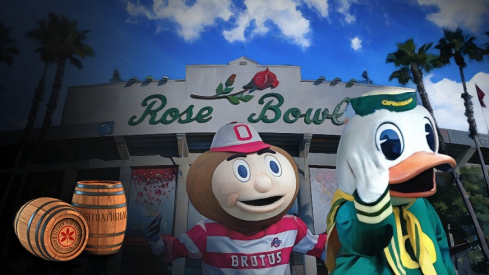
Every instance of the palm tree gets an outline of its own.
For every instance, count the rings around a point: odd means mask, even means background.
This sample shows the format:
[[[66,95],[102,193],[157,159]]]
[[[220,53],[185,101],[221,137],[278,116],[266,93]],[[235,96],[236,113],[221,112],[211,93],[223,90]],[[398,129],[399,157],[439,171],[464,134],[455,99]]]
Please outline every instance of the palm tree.
[[[468,55],[470,60],[474,60],[479,62],[483,60],[483,53],[481,48],[480,48],[474,43],[475,37],[468,35],[464,36],[461,29],[459,27],[455,32],[448,29],[443,29],[444,37],[439,40],[439,44],[434,47],[440,50],[439,60],[444,64],[450,64],[450,60],[452,56],[459,69],[464,91],[462,95],[466,111],[467,120],[469,124],[469,131],[470,137],[474,139],[478,135],[476,122],[473,116],[473,110],[471,102],[471,97],[467,91],[466,82],[463,69],[467,67],[467,63],[465,61],[464,55]]]
[[[439,44],[434,47],[440,50],[439,60],[444,64],[449,64],[452,57],[459,69],[463,87],[463,92],[461,96],[464,100],[465,112],[469,126],[469,135],[474,141],[478,150],[487,186],[489,192],[489,180],[482,155],[480,151],[480,145],[476,122],[474,116],[473,108],[471,100],[472,96],[467,91],[466,81],[465,79],[464,70],[467,66],[464,56],[468,56],[470,59],[478,62],[483,61],[484,50],[479,47],[474,43],[475,37],[468,35],[463,36],[461,28],[457,28],[456,32],[448,29],[443,29],[444,37],[439,40]]]
[[[37,112],[45,91],[45,78],[47,71],[48,67],[56,61],[55,53],[53,53],[53,49],[50,48],[49,41],[49,37],[52,36],[55,31],[51,23],[47,25],[44,21],[37,21],[39,28],[33,30],[26,33],[27,36],[34,39],[42,45],[36,49],[35,52],[39,53],[41,59],[44,64],[44,68],[40,79],[36,88],[34,97],[29,114],[27,123],[21,142],[21,144],[25,143],[30,134],[37,116]]]
[[[17,153],[13,171],[11,174],[2,199],[0,207],[0,218],[2,213],[13,183],[18,172],[24,149],[29,139],[37,117],[39,107],[42,101],[45,90],[45,79],[48,67],[55,61],[55,57],[53,51],[50,47],[49,41],[49,37],[54,35],[55,31],[53,28],[52,24],[48,24],[43,20],[38,22],[38,28],[26,33],[27,36],[36,40],[42,45],[34,51],[40,54],[40,57],[44,64],[43,71],[36,87],[30,110],[28,116],[27,122],[24,128]]]
[[[452,31],[448,29],[443,29],[444,37],[439,40],[439,44],[434,47],[440,50],[440,54],[439,59],[442,64],[450,64],[450,59],[453,58],[459,69],[464,90],[461,97],[464,99],[465,113],[469,126],[469,135],[474,141],[478,152],[483,174],[489,191],[489,179],[487,171],[481,151],[476,122],[474,118],[473,109],[471,100],[472,96],[469,95],[467,91],[466,82],[464,74],[464,70],[467,66],[464,55],[468,55],[469,59],[479,62],[483,60],[483,50],[474,43],[475,37],[468,35],[464,36],[461,29],[458,27],[456,31]],[[478,236],[486,260],[489,260],[489,252],[483,236]],[[476,230],[481,231],[477,220],[473,220]],[[456,182],[462,190],[463,188],[460,183]],[[464,195],[464,200],[467,203],[471,203],[466,201]]]
[[[53,82],[50,97],[39,136],[37,142],[34,153],[30,156],[29,160],[32,161],[41,147],[43,142],[52,123],[52,117],[56,108],[62,83],[67,60],[78,69],[83,69],[82,61],[76,57],[82,58],[95,56],[93,49],[84,41],[88,38],[87,34],[91,30],[85,30],[79,31],[77,28],[78,20],[71,21],[62,14],[61,18],[56,15],[49,13],[48,29],[55,32],[50,33],[46,41],[49,46],[49,53],[54,56],[56,64],[55,78]]]
[[[16,47],[11,45],[14,41],[13,39],[9,37],[11,29],[12,28],[6,28],[3,23],[0,22],[0,61],[4,62],[11,66],[13,65],[13,60],[12,55],[16,55],[19,54],[19,49]]]
[[[36,142],[34,150],[27,159],[26,163],[23,167],[22,177],[19,185],[15,202],[14,208],[18,206],[23,188],[24,188],[26,175],[30,164],[35,158],[42,146],[43,142],[52,123],[52,117],[57,105],[66,63],[68,61],[80,70],[82,67],[82,62],[76,57],[94,56],[94,51],[90,46],[84,43],[87,38],[88,30],[78,31],[77,26],[78,22],[76,20],[70,21],[63,15],[60,17],[49,12],[49,20],[46,26],[44,25],[46,32],[41,32],[37,33],[35,29],[31,34],[40,41],[42,46],[36,50],[40,53],[42,61],[54,61],[57,65],[49,101],[40,132]],[[8,246],[8,241],[4,245],[3,252]],[[4,197],[8,196],[7,191]],[[4,205],[1,206],[3,211]]]
[[[419,94],[423,105],[433,117],[438,134],[440,144],[439,148],[441,152],[446,153],[446,148],[444,140],[439,130],[428,95],[425,89],[423,81],[423,71],[429,72],[433,69],[441,67],[442,65],[437,56],[432,54],[428,54],[427,51],[431,48],[432,43],[425,44],[420,47],[417,52],[413,39],[409,39],[404,44],[400,43],[397,44],[397,51],[387,54],[386,63],[394,63],[396,67],[400,67],[400,69],[393,72],[389,78],[390,81],[396,78],[400,84],[404,85],[411,81],[416,84],[418,93]]]
[[[3,24],[3,23],[0,22],[0,62],[4,62],[11,67],[13,64],[13,60],[12,55],[16,55],[19,53],[19,49],[16,47],[11,45],[14,41],[13,39],[9,37],[11,28],[5,28]],[[3,86],[0,82],[0,93],[4,90]]]

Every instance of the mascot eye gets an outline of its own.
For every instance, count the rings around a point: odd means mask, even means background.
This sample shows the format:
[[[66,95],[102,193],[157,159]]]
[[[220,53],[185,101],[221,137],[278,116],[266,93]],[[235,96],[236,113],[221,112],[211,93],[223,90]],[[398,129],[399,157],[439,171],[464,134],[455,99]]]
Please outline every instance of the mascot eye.
[[[436,151],[437,144],[436,143],[436,138],[433,127],[431,121],[427,118],[426,117],[424,118],[425,126],[424,124],[425,130],[426,139],[428,146],[429,144],[430,149],[434,152]]]
[[[384,123],[377,129],[376,136],[376,143],[377,149],[381,151],[388,160],[394,160],[398,158],[403,152],[404,147],[403,138],[401,133],[397,126],[391,123]]]
[[[244,182],[248,181],[250,178],[250,169],[246,161],[245,161],[241,159],[237,159],[237,160],[233,162],[233,171],[236,177],[239,181]]]
[[[268,169],[271,174],[276,177],[280,177],[281,175],[281,167],[279,161],[274,157],[270,155],[266,155],[265,158],[265,162]]]

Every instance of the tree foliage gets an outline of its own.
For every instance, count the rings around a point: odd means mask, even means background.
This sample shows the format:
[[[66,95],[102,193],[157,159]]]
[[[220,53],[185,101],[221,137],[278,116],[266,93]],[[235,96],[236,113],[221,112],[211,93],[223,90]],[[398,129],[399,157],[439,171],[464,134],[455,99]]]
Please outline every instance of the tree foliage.
[[[394,63],[396,67],[400,67],[400,69],[393,72],[389,78],[389,80],[398,79],[399,83],[406,85],[410,80],[417,85],[417,83],[415,72],[413,69],[422,71],[429,72],[433,69],[441,67],[443,65],[439,60],[437,55],[429,54],[428,51],[432,46],[433,43],[423,44],[417,51],[413,39],[409,39],[404,44],[400,43],[397,44],[397,52],[389,53],[386,60],[386,63]]]
[[[11,45],[15,42],[10,36],[10,31],[13,29],[9,28],[6,28],[3,23],[0,22],[0,61],[4,62],[11,66],[13,65],[13,60],[12,55],[16,55],[19,54],[19,49],[15,46]]]
[[[77,30],[78,20],[70,20],[64,15],[59,16],[52,13],[48,13],[49,20],[46,28],[48,31],[41,44],[45,51],[56,60],[56,70],[51,92],[43,122],[34,153],[30,156],[29,160],[33,160],[34,156],[40,149],[49,128],[52,122],[52,117],[56,108],[62,84],[66,63],[67,61],[76,68],[80,69],[84,66],[79,58],[91,57],[95,56],[94,51],[89,45],[85,43],[88,38],[87,35],[91,30]],[[40,51],[41,56],[44,51]]]
[[[398,70],[395,71],[390,75],[389,80],[397,79],[399,83],[404,85],[411,81],[416,84],[417,90],[423,105],[433,117],[437,131],[440,144],[439,151],[446,154],[446,146],[443,138],[439,130],[437,122],[427,93],[424,87],[423,78],[423,72],[429,72],[433,69],[443,66],[437,55],[427,53],[434,43],[423,44],[416,52],[416,47],[412,38],[403,43],[397,43],[397,51],[387,54],[386,63],[394,63]]]
[[[478,242],[473,223],[470,218],[465,204],[459,191],[451,179],[437,177],[437,190],[436,194],[428,198],[428,199],[434,207],[438,214],[446,231],[450,227],[450,232],[453,236],[454,244],[470,243],[472,248],[468,250],[472,270],[476,274],[481,265],[485,268],[484,259],[478,245]],[[489,242],[489,199],[482,194],[487,194],[486,187],[480,166],[476,165],[468,165],[459,169],[460,179],[466,191],[484,235],[486,242]]]
[[[450,232],[453,234],[456,244],[467,242],[467,233],[466,229],[472,225],[472,224],[462,197],[458,189],[452,181],[451,178],[447,179],[438,175],[437,178],[437,192],[432,196],[428,198],[428,199],[434,207],[438,214],[446,230],[450,224]]]
[[[440,51],[439,59],[442,64],[449,64],[452,57],[459,68],[464,91],[461,97],[464,99],[465,113],[469,126],[469,131],[471,138],[475,138],[478,134],[476,122],[474,116],[473,108],[471,100],[472,95],[468,95],[464,73],[464,70],[467,66],[464,56],[468,56],[469,59],[479,62],[483,60],[484,53],[484,49],[480,48],[474,43],[475,37],[463,34],[461,29],[457,28],[454,32],[448,29],[444,29],[444,37],[440,39],[438,44],[434,47]]]
[[[464,185],[466,190],[469,195],[469,198],[474,208],[477,217],[485,236],[487,242],[489,239],[489,198],[488,198],[482,194],[487,194],[487,188],[484,181],[480,167],[475,166],[471,167],[461,167],[461,174],[460,178]]]
[[[483,60],[483,49],[479,47],[474,43],[475,37],[468,35],[464,35],[461,30],[462,29],[458,28],[454,31],[447,29],[443,29],[444,37],[439,40],[439,44],[434,47],[440,50],[440,55],[439,60],[444,64],[450,64],[450,59],[453,57],[457,65],[462,68],[465,68],[467,65],[465,61],[464,55],[468,56],[469,58],[478,62]]]
[[[467,233],[467,229],[471,227],[472,223],[467,213],[466,207],[458,190],[454,184],[450,182],[446,182],[437,185],[438,190],[436,194],[429,199],[437,211],[443,224],[447,226],[450,224],[452,232],[460,241],[470,239]],[[460,179],[469,197],[469,199],[474,209],[487,241],[489,241],[489,199],[482,194],[487,194],[487,190],[480,167],[481,166],[466,166],[460,168]]]

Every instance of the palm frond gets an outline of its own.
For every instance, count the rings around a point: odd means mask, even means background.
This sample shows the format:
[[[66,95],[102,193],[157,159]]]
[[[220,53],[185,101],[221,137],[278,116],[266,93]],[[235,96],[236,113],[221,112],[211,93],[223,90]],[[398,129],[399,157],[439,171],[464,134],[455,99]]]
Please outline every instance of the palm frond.
[[[394,79],[398,79],[398,82],[403,85],[407,84],[411,79],[412,82],[412,76],[411,76],[409,67],[405,66],[400,69],[395,71],[390,75],[389,80],[390,81]]]

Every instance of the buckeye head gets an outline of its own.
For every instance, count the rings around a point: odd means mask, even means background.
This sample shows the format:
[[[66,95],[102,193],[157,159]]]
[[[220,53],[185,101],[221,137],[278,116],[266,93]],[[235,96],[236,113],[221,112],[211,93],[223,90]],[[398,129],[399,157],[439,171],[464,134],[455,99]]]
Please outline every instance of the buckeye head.
[[[201,214],[234,230],[244,234],[252,234],[262,230],[281,219],[293,204],[298,192],[299,182],[297,168],[291,156],[282,149],[263,143],[256,130],[246,123],[230,123],[220,128],[215,135],[210,151],[203,154],[194,162],[189,171],[187,178],[187,191],[189,198],[194,206]]]

